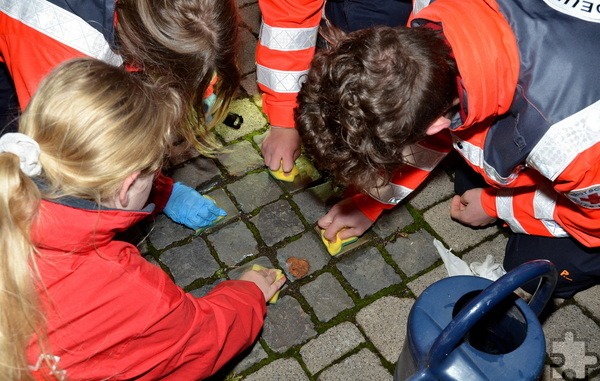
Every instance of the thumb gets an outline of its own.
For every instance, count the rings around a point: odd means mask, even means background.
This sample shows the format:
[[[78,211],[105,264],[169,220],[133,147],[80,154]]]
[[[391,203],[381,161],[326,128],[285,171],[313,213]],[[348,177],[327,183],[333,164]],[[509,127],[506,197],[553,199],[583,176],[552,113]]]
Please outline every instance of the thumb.
[[[456,219],[461,213],[463,209],[464,211],[465,205],[462,203],[461,196],[456,195],[451,199],[450,210],[451,216]]]

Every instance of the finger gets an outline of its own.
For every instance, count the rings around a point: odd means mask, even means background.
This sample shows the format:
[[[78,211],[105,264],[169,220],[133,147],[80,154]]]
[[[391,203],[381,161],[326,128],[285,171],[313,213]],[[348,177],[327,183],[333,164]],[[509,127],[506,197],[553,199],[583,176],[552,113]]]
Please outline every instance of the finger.
[[[332,214],[333,210],[330,210],[327,214],[320,218],[317,222],[318,226],[323,229],[326,229],[330,226],[333,221],[335,214]]]
[[[282,158],[282,168],[285,173],[288,173],[292,171],[294,165],[294,161],[292,155],[287,155]]]
[[[270,161],[269,162],[268,166],[270,170],[275,171],[279,170],[281,166],[281,158],[282,157],[273,155]]]
[[[332,222],[325,231],[324,233],[324,237],[330,241],[332,241],[332,242],[336,240],[336,236],[340,230],[341,230],[347,227],[345,226],[344,226],[343,222],[340,221],[340,219],[334,219]]]
[[[275,281],[274,281],[271,286],[275,291],[280,289],[285,283],[287,279],[285,276]]]
[[[460,198],[461,197],[457,195],[452,198],[450,208],[451,217],[457,219],[458,219],[461,213],[461,208],[464,207],[461,202]]]
[[[348,238],[355,237],[359,236],[361,234],[358,229],[354,228],[346,228],[344,229],[343,229],[337,234],[339,238],[343,240]]]

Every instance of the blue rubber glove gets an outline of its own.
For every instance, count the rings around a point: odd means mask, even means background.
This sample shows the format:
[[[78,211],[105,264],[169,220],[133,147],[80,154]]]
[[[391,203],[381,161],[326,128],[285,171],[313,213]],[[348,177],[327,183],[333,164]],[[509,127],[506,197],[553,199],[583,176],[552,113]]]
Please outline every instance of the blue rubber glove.
[[[217,206],[213,200],[203,196],[194,189],[179,182],[175,182],[171,195],[164,209],[164,213],[174,221],[194,230],[211,225],[220,217],[227,216],[226,212]]]

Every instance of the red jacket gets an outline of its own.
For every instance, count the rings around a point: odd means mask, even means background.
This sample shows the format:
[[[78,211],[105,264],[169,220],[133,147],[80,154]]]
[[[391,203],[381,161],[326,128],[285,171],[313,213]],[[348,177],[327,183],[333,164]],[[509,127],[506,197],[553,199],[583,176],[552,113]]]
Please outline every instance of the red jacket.
[[[206,297],[196,298],[176,286],[163,270],[144,259],[136,247],[128,243],[114,240],[115,233],[125,230],[147,216],[149,212],[137,211],[83,209],[42,200],[39,217],[32,228],[32,239],[39,251],[36,262],[42,281],[40,292],[47,320],[47,331],[52,355],[57,357],[58,368],[65,371],[68,380],[123,380],[128,379],[151,380],[198,380],[208,377],[254,341],[262,327],[266,304],[260,289],[249,281],[226,281],[219,284]],[[33,367],[41,356],[34,337],[28,348],[29,361]]]
[[[597,70],[598,39],[584,37],[597,35],[597,23],[583,21],[567,9],[563,14],[542,2],[437,0],[422,9],[416,5],[410,21],[414,27],[429,22],[440,23],[456,59],[461,78],[462,119],[452,128],[451,136],[436,136],[437,142],[430,141],[407,148],[406,164],[376,200],[363,195],[354,196],[359,208],[374,221],[384,208],[391,208],[418,186],[431,170],[453,146],[478,173],[491,185],[482,195],[483,207],[489,215],[503,219],[514,232],[551,237],[572,236],[586,246],[600,247],[600,174],[597,163],[600,152],[600,119],[600,100]],[[536,134],[523,149],[523,159],[519,162],[509,155],[498,154],[503,146],[517,147],[513,128],[523,135]],[[553,22],[561,22],[559,27],[583,34],[577,41],[554,30],[559,26]],[[526,28],[543,28],[542,22],[550,22],[554,34],[532,33]],[[568,79],[557,81],[553,72],[577,64],[577,70],[564,70],[560,77],[568,75]],[[560,40],[564,49],[540,51],[540,47],[555,46]],[[510,9],[508,21],[498,3]],[[517,43],[515,27],[525,36]],[[495,124],[500,117],[514,125]],[[584,55],[575,58],[569,49]],[[528,7],[538,7],[535,11],[522,11]],[[530,20],[532,14],[542,16],[537,20]],[[544,54],[552,56],[544,61]],[[511,115],[522,116],[510,120]]]

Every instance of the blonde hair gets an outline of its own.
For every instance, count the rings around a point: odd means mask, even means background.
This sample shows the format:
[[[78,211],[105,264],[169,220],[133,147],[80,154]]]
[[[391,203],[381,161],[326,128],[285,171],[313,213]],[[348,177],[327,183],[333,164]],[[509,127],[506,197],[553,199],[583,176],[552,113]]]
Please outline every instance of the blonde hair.
[[[239,86],[241,76],[238,59],[238,29],[239,19],[237,2],[233,0],[121,0],[115,5],[118,22],[116,26],[116,40],[117,50],[128,64],[138,68],[154,79],[168,79],[173,87],[186,101],[186,111],[177,133],[189,144],[193,145],[199,152],[209,156],[215,153],[220,144],[210,132],[213,127],[225,118],[231,100]],[[210,122],[206,121],[205,114],[202,108],[202,99],[215,73],[218,78],[214,88],[217,99],[210,112],[213,116]]]
[[[41,177],[48,187],[41,193],[31,179],[21,172],[18,157],[11,153],[0,153],[0,263],[2,274],[0,278],[0,375],[3,380],[17,380],[32,379],[27,369],[26,345],[34,333],[38,334],[38,343],[43,346],[43,321],[36,295],[35,249],[30,241],[29,229],[38,209],[41,197],[73,196],[98,202],[116,193],[125,179],[132,173],[150,174],[159,170],[172,141],[172,129],[181,117],[182,101],[173,90],[156,83],[152,85],[121,69],[93,59],[77,59],[61,64],[40,85],[20,119],[19,131],[32,138],[39,144],[41,152],[39,159],[43,169]]]

